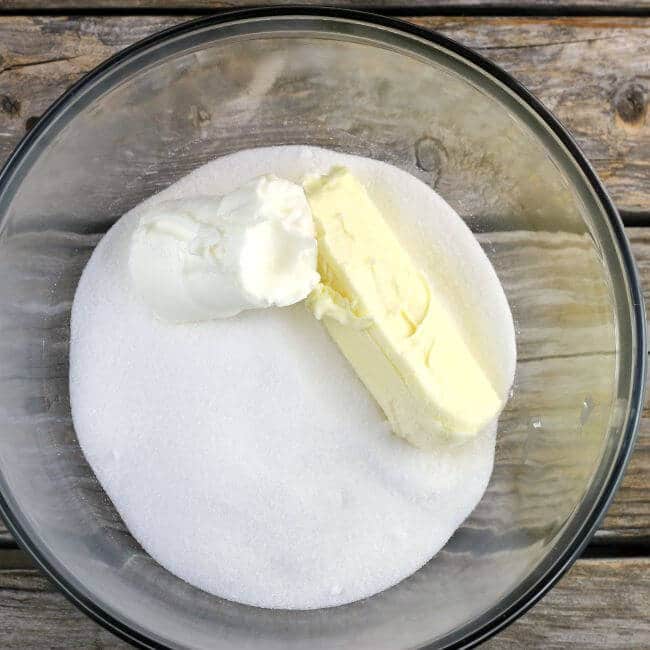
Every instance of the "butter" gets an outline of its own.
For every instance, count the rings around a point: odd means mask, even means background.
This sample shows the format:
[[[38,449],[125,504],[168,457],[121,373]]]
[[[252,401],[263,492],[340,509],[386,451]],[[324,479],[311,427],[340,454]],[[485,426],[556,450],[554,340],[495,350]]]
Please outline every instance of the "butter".
[[[318,271],[322,280],[308,297],[307,304],[315,317],[322,320],[329,333],[384,412],[395,433],[419,448],[431,449],[445,441],[459,442],[474,436],[500,412],[503,404],[485,371],[472,355],[444,301],[436,295],[435,283],[445,283],[445,277],[435,277],[432,282],[419,272],[361,183],[345,168],[335,167],[325,176],[305,180],[304,188],[313,216],[318,244]]]

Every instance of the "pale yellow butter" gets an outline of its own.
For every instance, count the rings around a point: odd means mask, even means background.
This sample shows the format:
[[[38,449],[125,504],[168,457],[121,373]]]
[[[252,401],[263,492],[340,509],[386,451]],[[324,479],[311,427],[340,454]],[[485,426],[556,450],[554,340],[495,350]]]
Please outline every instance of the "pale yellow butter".
[[[431,449],[445,440],[460,441],[473,436],[498,415],[503,403],[484,370],[474,358],[443,301],[437,297],[430,282],[417,269],[360,182],[346,168],[333,168],[327,175],[305,181],[304,187],[315,223],[318,243],[318,269],[322,282],[308,297],[307,304],[316,317],[322,319],[328,331],[386,415],[395,433],[420,448]],[[443,276],[435,282],[445,282]]]

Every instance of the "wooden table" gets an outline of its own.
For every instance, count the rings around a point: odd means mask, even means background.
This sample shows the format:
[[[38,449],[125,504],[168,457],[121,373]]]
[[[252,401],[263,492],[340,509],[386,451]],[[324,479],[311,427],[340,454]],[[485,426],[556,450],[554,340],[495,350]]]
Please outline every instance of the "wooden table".
[[[527,85],[568,127],[598,171],[622,213],[646,291],[650,290],[650,1],[578,0],[568,8],[556,0],[504,0],[495,3],[476,0],[377,0],[374,7],[441,32],[483,53]],[[645,406],[639,439],[623,484],[603,524],[584,555],[550,593],[520,620],[486,644],[491,648],[650,648],[650,410]],[[0,0],[0,159],[4,160],[35,120],[66,87],[116,51],[156,31],[195,16],[239,4],[215,0],[11,0]],[[118,648],[126,645],[81,614],[60,595],[17,546],[0,521],[0,648]],[[330,0],[330,4],[371,6],[351,0]]]

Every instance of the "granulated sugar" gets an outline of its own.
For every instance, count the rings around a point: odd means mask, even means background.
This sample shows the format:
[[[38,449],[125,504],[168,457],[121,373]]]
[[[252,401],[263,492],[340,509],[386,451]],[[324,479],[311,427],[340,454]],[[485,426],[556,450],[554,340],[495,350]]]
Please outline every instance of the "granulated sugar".
[[[247,604],[273,608],[321,608],[356,601],[390,587],[420,568],[439,550],[481,499],[492,469],[496,426],[490,427],[469,444],[431,454],[418,450],[392,435],[380,410],[318,321],[300,303],[290,308],[246,312],[235,318],[197,324],[172,325],[156,320],[132,292],[126,263],[129,239],[139,208],[125,215],[100,242],[81,278],[73,305],[70,362],[72,412],[79,442],[96,475],[135,538],[164,567],[186,581],[216,595]],[[505,396],[514,375],[515,355],[513,324],[502,289],[486,257],[465,225],[435,193],[410,175],[383,163],[308,147],[280,147],[245,151],[209,163],[145,203],[186,196],[222,194],[265,172],[298,181],[306,173],[327,171],[332,164],[345,164],[365,183],[396,232],[424,272],[442,263],[455,279],[455,299],[476,303],[477,321],[459,323],[470,341],[483,337],[483,360],[494,368],[494,383]]]

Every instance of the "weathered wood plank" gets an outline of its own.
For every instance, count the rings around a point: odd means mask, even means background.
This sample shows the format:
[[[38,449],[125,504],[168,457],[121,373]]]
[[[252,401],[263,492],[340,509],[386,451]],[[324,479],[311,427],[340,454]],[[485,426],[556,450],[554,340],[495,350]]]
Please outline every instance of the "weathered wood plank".
[[[550,11],[578,13],[598,10],[615,13],[623,8],[630,12],[641,12],[649,6],[648,0],[620,0],[615,4],[610,0],[574,0],[569,3],[562,0],[503,0],[487,3],[483,0],[411,0],[407,2],[400,0],[330,0],[327,5],[351,8],[367,8],[379,11],[407,6],[434,12],[441,9],[452,10],[481,10],[487,6],[491,12],[506,13],[523,9],[539,13]],[[88,0],[1,0],[0,9],[17,11],[24,10],[42,11],[63,10],[113,9],[132,10],[136,9],[167,10],[173,9],[188,10],[219,10],[276,4],[296,4],[305,5],[322,4],[314,0],[96,0],[92,3]]]
[[[621,209],[650,210],[650,120],[647,108],[650,84],[650,18],[527,18],[517,17],[481,18],[465,17],[421,17],[412,19],[419,24],[440,31],[481,52],[511,72],[541,98],[567,125],[599,172]],[[146,35],[182,21],[181,16],[41,17],[0,16],[0,158],[6,157],[27,128],[64,89],[111,54]],[[603,66],[603,61],[616,63]]]
[[[650,20],[560,18],[548,20],[500,18],[491,20],[423,19],[414,21],[441,32],[479,51],[511,73],[541,99],[568,128],[596,169],[620,208],[648,210],[650,206],[650,121],[647,108],[650,85]]]
[[[126,649],[128,645],[84,615],[57,590],[48,579],[35,569],[29,559],[20,551],[0,551],[0,647],[8,649],[49,648],[61,650],[71,648]]]
[[[571,648],[590,650],[597,647],[612,649],[646,648],[650,646],[650,623],[647,614],[650,603],[650,558],[637,559],[595,560],[579,560],[569,572],[553,589],[550,593],[527,614],[482,647],[492,650],[506,650],[512,648],[542,648],[546,650]]]
[[[640,424],[637,442],[623,481],[609,510],[601,528],[596,537],[597,542],[602,543],[640,540],[650,544],[650,385],[646,383],[646,401]],[[627,233],[638,266],[645,298],[646,306],[650,305],[650,228],[628,228]]]
[[[650,604],[650,558],[628,558],[613,560],[579,560],[545,598],[523,617],[483,646],[492,650],[506,650],[510,648],[526,648],[563,649],[568,647],[589,650],[595,647],[630,649],[650,646],[650,623],[647,614]],[[81,613],[58,592],[45,577],[30,567],[29,560],[19,552],[0,552],[0,647],[7,649],[66,648],[84,648],[121,649],[127,646]]]

